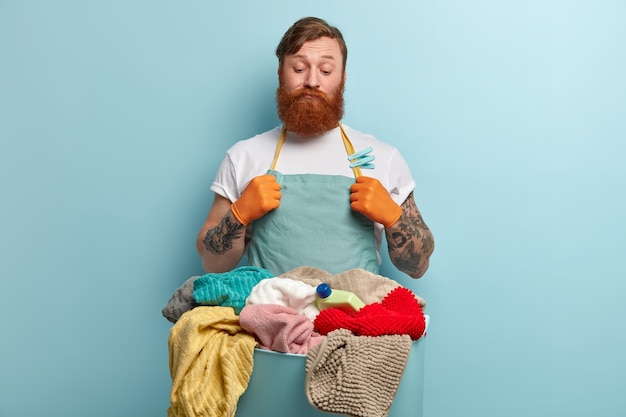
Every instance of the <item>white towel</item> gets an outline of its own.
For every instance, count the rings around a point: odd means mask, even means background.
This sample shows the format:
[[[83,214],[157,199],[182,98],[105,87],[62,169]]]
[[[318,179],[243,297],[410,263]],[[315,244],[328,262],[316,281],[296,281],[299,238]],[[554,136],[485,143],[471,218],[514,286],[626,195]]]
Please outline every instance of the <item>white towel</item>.
[[[273,304],[288,307],[304,315],[312,321],[319,313],[316,303],[316,287],[310,285],[300,281],[287,278],[280,278],[276,277],[262,280],[256,285],[252,289],[246,301],[246,305]]]

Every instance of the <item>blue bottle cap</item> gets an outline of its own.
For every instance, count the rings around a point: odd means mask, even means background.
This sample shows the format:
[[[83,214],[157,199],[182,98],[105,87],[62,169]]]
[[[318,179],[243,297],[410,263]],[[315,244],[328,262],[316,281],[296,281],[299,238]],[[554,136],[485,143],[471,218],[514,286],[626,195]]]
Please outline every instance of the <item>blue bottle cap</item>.
[[[332,292],[332,290],[330,286],[326,283],[322,283],[317,286],[316,291],[319,297],[322,298],[326,298],[330,296]]]

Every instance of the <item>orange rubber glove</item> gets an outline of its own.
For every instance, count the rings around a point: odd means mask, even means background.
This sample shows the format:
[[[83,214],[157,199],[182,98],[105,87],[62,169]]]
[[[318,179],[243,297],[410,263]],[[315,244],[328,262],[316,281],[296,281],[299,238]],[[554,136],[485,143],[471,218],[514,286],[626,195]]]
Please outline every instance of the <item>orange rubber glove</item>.
[[[253,178],[243,191],[239,199],[231,205],[231,210],[236,218],[245,226],[264,215],[268,212],[279,207],[281,198],[280,187],[273,175],[265,174]]]
[[[350,201],[352,210],[361,213],[371,220],[383,224],[386,228],[391,226],[396,223],[402,214],[402,209],[391,197],[389,193],[377,179],[371,177],[359,176],[351,187]]]

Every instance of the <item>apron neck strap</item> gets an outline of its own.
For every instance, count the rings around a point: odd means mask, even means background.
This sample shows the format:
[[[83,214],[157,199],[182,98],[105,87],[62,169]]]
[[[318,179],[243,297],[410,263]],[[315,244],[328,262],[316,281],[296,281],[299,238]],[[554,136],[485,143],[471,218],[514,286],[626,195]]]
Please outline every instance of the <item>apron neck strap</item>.
[[[283,127],[279,139],[277,143],[273,160],[271,166],[270,170],[275,170],[279,155],[286,137],[286,129],[283,124]],[[355,153],[353,146],[344,130],[343,125],[339,123],[339,127],[344,145],[347,155],[351,155]],[[355,177],[358,177],[362,175],[360,168],[357,166],[352,169]]]

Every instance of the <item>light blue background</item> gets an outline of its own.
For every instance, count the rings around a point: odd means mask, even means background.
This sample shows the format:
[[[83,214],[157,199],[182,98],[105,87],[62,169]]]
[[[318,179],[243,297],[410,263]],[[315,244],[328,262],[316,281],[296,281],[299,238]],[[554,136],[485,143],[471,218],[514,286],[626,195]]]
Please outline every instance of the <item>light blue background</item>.
[[[275,126],[276,60],[272,52],[287,26],[306,14],[322,16],[343,29],[349,48],[345,122],[395,145],[407,158],[417,182],[416,201],[436,237],[436,251],[426,277],[413,283],[385,265],[384,272],[408,285],[427,300],[432,326],[428,336],[424,414],[428,417],[484,416],[626,416],[625,278],[626,82],[626,3],[620,0],[536,1],[321,1],[304,3],[281,1],[67,1],[0,0],[0,277],[1,281],[0,408],[1,417],[44,416],[165,416],[170,386],[166,342],[170,326],[159,311],[179,284],[202,269],[193,242],[213,198],[208,188],[225,150],[236,141]]]

